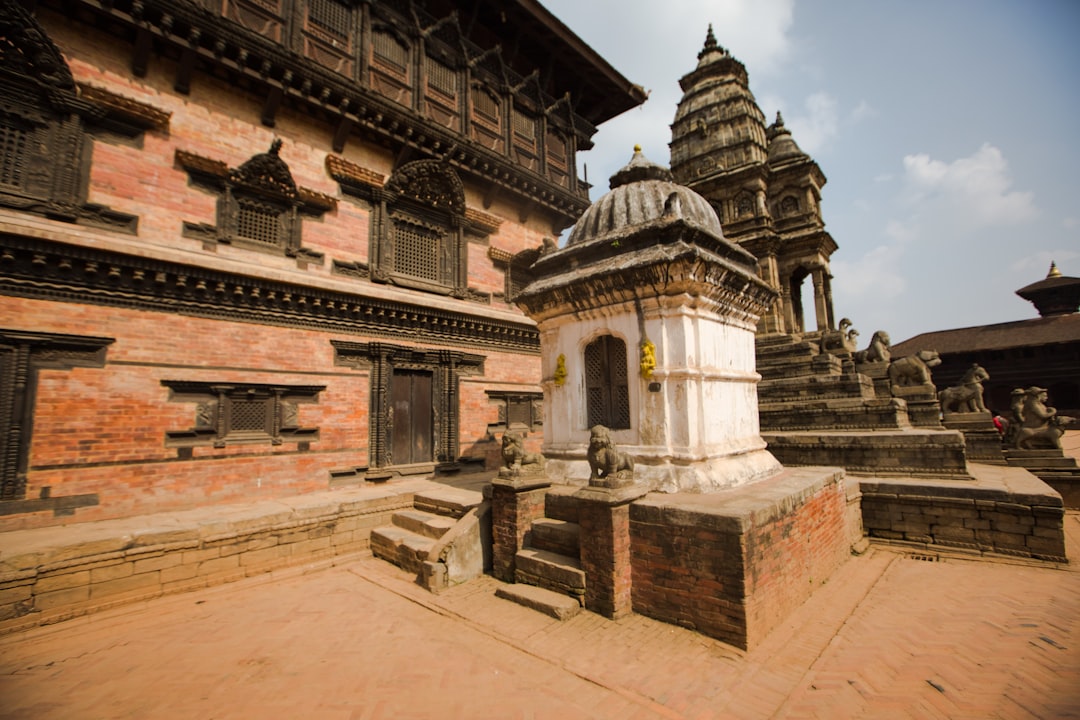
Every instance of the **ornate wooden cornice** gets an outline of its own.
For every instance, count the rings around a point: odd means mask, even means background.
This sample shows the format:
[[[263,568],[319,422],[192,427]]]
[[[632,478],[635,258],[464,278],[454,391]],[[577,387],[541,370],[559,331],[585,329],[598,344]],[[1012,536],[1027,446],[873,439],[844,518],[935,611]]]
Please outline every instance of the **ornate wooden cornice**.
[[[539,334],[531,324],[497,320],[478,314],[437,309],[428,306],[365,296],[361,285],[355,292],[333,291],[315,287],[250,277],[228,272],[25,237],[0,234],[0,293],[37,299],[140,309],[201,317],[349,334],[405,339],[425,344],[482,347],[531,354],[539,354]]]
[[[117,94],[110,91],[83,83],[77,83],[79,97],[97,105],[105,110],[106,114],[117,122],[133,126],[140,130],[152,130],[163,132],[168,130],[171,113]]]
[[[286,101],[331,124],[335,150],[340,152],[350,134],[361,133],[393,148],[408,148],[427,157],[447,162],[460,172],[487,184],[492,188],[549,210],[570,225],[589,205],[585,187],[578,194],[492,150],[404,107],[308,58],[283,50],[281,45],[210,12],[188,0],[82,0],[77,4],[97,13],[102,28],[134,39],[132,67],[137,75],[144,75],[152,52],[163,52],[177,60],[176,90],[187,93],[196,67],[209,68],[235,85],[265,96],[263,123],[273,127],[276,110]],[[580,126],[588,129],[578,144],[586,144],[594,128],[581,117]]]

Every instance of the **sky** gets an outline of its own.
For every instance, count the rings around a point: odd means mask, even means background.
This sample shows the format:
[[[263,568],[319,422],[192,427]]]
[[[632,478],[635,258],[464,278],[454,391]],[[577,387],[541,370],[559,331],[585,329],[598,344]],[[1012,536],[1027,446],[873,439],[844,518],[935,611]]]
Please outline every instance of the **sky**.
[[[670,126],[681,97],[678,79],[694,69],[710,22],[717,40],[747,67],[751,90],[769,123],[779,110],[798,145],[816,160],[828,180],[821,193],[825,226],[839,246],[831,260],[835,317],[851,319],[864,344],[876,330],[886,330],[895,344],[920,333],[1036,318],[1034,306],[1015,295],[1015,290],[1045,278],[1052,260],[1065,276],[1080,277],[1080,65],[1080,2],[1073,0],[803,0],[541,0],[547,8],[629,80],[651,93],[645,104],[601,125],[592,150],[578,154],[579,176],[588,176],[594,201],[607,191],[609,177],[629,161],[636,143],[651,161],[669,166]]]

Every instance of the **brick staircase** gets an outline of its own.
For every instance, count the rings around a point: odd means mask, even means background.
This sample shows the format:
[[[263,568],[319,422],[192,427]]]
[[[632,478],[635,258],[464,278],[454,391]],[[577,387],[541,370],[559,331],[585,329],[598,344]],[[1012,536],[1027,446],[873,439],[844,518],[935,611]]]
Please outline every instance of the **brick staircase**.
[[[489,506],[480,492],[449,487],[421,491],[415,494],[412,508],[393,513],[391,524],[372,529],[370,545],[373,554],[410,572],[417,573],[420,584],[434,592],[479,577],[490,564]]]
[[[578,487],[556,486],[549,489],[545,497],[544,516],[533,521],[524,546],[515,556],[515,584],[498,588],[497,596],[513,601],[560,619],[567,619],[581,610],[584,601],[586,577],[580,562],[580,526],[578,522],[578,506],[573,494]]]

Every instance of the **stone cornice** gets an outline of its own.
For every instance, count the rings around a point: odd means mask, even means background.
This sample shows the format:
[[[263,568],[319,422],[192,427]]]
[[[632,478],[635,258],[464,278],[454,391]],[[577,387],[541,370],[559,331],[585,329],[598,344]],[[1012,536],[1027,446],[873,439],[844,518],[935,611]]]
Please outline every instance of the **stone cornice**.
[[[539,332],[529,324],[509,322],[466,312],[458,312],[365,295],[360,280],[355,294],[242,275],[201,267],[8,234],[0,234],[0,294],[46,300],[130,308],[216,319],[412,341],[428,345],[467,346],[530,354],[539,354]]]

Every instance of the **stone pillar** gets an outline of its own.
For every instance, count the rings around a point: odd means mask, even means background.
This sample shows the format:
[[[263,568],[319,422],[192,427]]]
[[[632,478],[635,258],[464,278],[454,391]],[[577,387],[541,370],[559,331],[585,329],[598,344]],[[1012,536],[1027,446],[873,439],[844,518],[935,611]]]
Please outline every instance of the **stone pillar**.
[[[816,321],[816,330],[823,331],[830,329],[830,326],[824,272],[822,269],[815,269],[812,274],[813,283]]]
[[[500,476],[492,480],[491,505],[492,533],[492,570],[495,577],[505,582],[515,583],[516,555],[523,546],[526,534],[531,530],[533,521],[544,516],[546,492],[551,483],[546,477],[506,477]]]
[[[586,609],[613,619],[632,613],[632,571],[630,549],[630,503],[648,493],[647,485],[630,483],[621,487],[608,487],[592,484],[574,494],[579,501],[579,510],[581,566],[586,575],[584,602]]]

